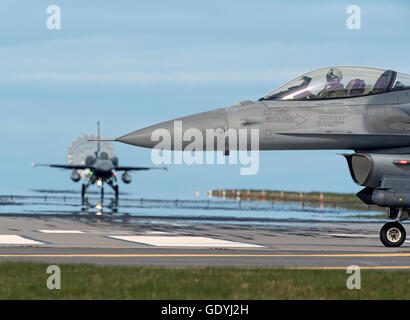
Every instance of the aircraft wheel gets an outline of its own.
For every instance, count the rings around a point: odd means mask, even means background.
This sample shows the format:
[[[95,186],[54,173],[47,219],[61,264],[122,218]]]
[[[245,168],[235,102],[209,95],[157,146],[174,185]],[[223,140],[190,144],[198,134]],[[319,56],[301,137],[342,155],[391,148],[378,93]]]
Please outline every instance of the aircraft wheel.
[[[380,239],[383,244],[387,247],[397,247],[401,246],[404,242],[406,238],[406,232],[404,228],[400,223],[396,222],[389,222],[384,225],[380,231]]]

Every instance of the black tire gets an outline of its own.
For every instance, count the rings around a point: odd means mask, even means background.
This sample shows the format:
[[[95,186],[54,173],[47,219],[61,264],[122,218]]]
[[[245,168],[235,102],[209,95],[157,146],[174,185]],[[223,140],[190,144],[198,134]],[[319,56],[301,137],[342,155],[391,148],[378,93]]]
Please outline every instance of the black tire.
[[[406,238],[406,232],[404,228],[400,223],[396,222],[389,222],[384,225],[380,231],[380,239],[383,244],[387,247],[397,247],[401,246],[404,242]]]

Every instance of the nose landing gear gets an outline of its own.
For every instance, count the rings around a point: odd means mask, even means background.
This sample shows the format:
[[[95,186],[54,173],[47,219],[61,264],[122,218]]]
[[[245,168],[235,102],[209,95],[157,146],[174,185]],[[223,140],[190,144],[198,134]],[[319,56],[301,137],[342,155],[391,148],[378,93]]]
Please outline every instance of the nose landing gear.
[[[380,239],[383,244],[387,247],[399,247],[405,242],[406,238],[406,233],[405,229],[400,222],[401,221],[408,219],[409,215],[409,209],[402,209],[390,208],[389,210],[388,217],[396,220],[397,221],[386,223],[380,231]]]
[[[387,247],[397,247],[401,246],[404,242],[406,238],[406,232],[404,228],[400,223],[396,222],[389,222],[384,225],[380,231],[380,239],[383,244]]]

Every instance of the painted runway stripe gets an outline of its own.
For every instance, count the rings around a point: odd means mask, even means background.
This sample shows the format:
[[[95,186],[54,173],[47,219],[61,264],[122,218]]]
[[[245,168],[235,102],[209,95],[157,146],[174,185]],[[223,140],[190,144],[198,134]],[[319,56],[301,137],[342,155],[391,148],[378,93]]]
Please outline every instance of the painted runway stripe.
[[[109,236],[109,238],[126,241],[145,244],[153,246],[170,247],[230,247],[253,248],[260,248],[263,246],[257,245],[237,242],[211,238],[206,237],[192,236]]]
[[[251,258],[256,257],[271,257],[275,258],[292,257],[296,258],[311,257],[324,258],[322,257],[333,258],[358,257],[380,258],[381,257],[410,257],[410,253],[394,253],[390,254],[385,254],[0,254],[0,258],[15,257],[19,257],[23,258],[27,257],[40,258],[108,258],[187,258],[192,257],[205,258],[209,257],[224,258],[240,257],[238,258],[249,257]]]
[[[405,270],[410,269],[410,266],[360,266],[358,267],[362,270]],[[285,269],[294,270],[345,270],[347,269],[346,265],[345,267],[340,266],[336,266],[334,267],[284,267]]]
[[[80,234],[84,233],[83,231],[75,230],[38,230],[38,232],[52,234]]]
[[[338,233],[329,233],[327,234],[323,234],[326,236],[330,236],[344,238],[373,238],[371,239],[379,238],[379,236],[378,235],[360,234],[356,234]],[[410,243],[410,240],[405,240],[405,243]]]
[[[22,236],[16,235],[0,235],[0,244],[3,245],[39,245],[44,244],[44,242],[36,241]]]
[[[376,235],[372,235],[360,234],[356,234],[338,233],[331,233],[327,234],[324,235],[328,236],[338,237],[349,238],[377,238],[380,236]]]

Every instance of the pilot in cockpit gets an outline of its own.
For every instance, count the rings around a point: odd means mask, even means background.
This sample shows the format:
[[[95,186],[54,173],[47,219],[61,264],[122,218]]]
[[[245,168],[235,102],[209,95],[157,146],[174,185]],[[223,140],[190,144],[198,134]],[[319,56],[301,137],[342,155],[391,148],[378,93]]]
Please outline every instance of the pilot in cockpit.
[[[327,72],[326,77],[326,82],[327,82],[323,90],[318,93],[318,97],[322,98],[341,97],[345,96],[346,92],[343,85],[341,81],[343,78],[342,72],[338,69],[336,68],[332,68]]]
[[[107,160],[109,157],[107,152],[103,151],[100,153],[100,158],[104,160]]]

